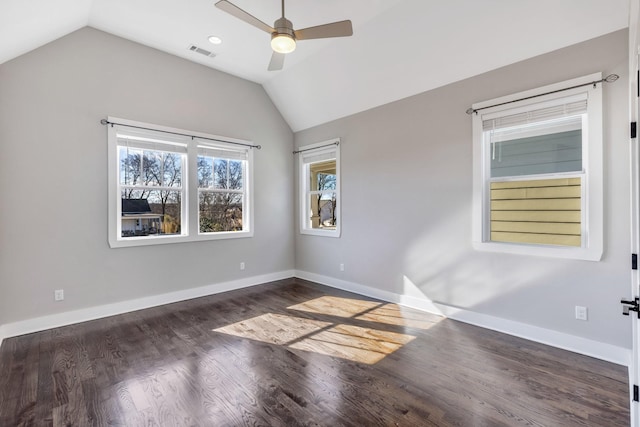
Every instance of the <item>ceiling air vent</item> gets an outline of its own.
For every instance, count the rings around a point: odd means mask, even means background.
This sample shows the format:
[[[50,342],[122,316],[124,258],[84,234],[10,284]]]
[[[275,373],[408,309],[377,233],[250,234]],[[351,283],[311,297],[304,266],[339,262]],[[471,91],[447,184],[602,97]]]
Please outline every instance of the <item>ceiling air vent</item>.
[[[207,50],[194,45],[189,46],[189,50],[212,58],[216,56],[215,54],[210,51]]]

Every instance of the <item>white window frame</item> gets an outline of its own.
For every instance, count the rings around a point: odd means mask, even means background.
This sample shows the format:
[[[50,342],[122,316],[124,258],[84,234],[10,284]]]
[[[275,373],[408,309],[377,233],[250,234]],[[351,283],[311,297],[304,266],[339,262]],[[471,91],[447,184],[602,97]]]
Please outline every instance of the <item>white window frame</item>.
[[[299,209],[300,234],[339,238],[341,234],[342,219],[341,214],[341,199],[340,146],[341,141],[340,138],[333,139],[299,147],[298,161],[299,165]],[[312,228],[309,222],[310,202],[310,196],[312,191],[310,188],[309,163],[304,160],[312,156],[321,155],[327,154],[335,158],[336,164],[336,209],[335,213],[337,224],[335,230]]]
[[[107,131],[108,147],[108,241],[111,248],[143,246],[199,241],[253,237],[253,151],[250,141],[214,135],[113,117],[108,117]],[[122,210],[120,176],[120,165],[118,159],[118,139],[117,135],[119,131],[125,134],[157,139],[172,144],[186,146],[186,157],[183,162],[182,179],[183,196],[182,205],[182,226],[180,235],[126,237],[122,237],[121,220]],[[243,231],[199,233],[199,194],[197,169],[198,147],[204,145],[214,147],[223,150],[237,151],[246,150],[246,159],[243,180],[244,189],[243,206]]]
[[[473,138],[473,217],[472,236],[473,246],[476,250],[548,257],[597,261],[601,259],[603,251],[603,152],[602,83],[567,89],[603,79],[601,73],[595,73],[590,75],[474,104],[472,108],[479,111],[472,114]],[[489,144],[484,140],[483,119],[509,115],[524,111],[537,109],[545,103],[562,103],[562,99],[585,94],[587,98],[587,124],[583,127],[582,172],[568,175],[580,175],[582,179],[582,247],[576,247],[534,244],[495,242],[489,240],[490,214],[490,177]],[[536,174],[519,178],[535,179]],[[560,173],[556,177],[568,176]]]

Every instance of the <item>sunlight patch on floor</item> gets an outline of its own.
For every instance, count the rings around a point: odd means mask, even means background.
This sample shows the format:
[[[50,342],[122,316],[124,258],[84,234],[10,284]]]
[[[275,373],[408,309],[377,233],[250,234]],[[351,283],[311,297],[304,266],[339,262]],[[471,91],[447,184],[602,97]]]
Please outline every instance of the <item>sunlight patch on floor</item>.
[[[440,316],[411,309],[394,304],[348,298],[343,298],[331,296],[323,296],[295,305],[288,307],[288,309],[311,313],[335,316],[398,326],[404,326],[422,329],[428,329],[443,319]]]
[[[274,344],[284,345],[332,325],[331,323],[308,319],[277,314],[271,313],[267,313],[260,316],[238,322],[230,325],[215,329],[213,331]]]
[[[395,304],[385,304],[356,317],[356,319],[387,324],[391,325],[404,326],[427,330],[442,320],[442,316],[435,315],[416,311],[399,306]]]
[[[415,336],[350,325],[336,324],[297,317],[271,313],[266,314],[215,329],[212,331],[273,344],[286,346],[297,349],[368,364],[374,364],[413,340]]]
[[[331,296],[323,296],[287,307],[288,310],[367,322],[358,326],[310,319],[282,314],[268,313],[215,329],[212,331],[273,344],[287,346],[291,348],[368,364],[374,364],[411,342],[415,336],[397,332],[386,331],[362,326],[376,323],[380,324],[413,328],[427,330],[442,320],[441,316],[390,303]]]
[[[313,313],[329,315],[347,318],[350,318],[381,305],[382,304],[378,302],[330,296],[321,297],[288,307],[288,309]]]
[[[291,348],[308,351],[367,364],[374,364],[416,338],[414,336],[341,324],[329,329],[313,334],[309,337],[290,345]]]

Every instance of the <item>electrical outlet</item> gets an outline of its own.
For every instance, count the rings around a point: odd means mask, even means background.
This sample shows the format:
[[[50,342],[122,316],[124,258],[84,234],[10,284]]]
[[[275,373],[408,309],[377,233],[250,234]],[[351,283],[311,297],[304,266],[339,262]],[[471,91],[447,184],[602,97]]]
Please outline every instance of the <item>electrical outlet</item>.
[[[575,318],[578,320],[588,321],[588,311],[587,307],[580,306],[576,306],[575,309]]]
[[[241,262],[240,265],[240,270],[245,270],[245,262]]]
[[[54,297],[55,301],[60,301],[64,300],[64,290],[60,289],[54,291]]]
[[[339,267],[340,271],[344,271],[345,269],[344,263],[340,263]]]

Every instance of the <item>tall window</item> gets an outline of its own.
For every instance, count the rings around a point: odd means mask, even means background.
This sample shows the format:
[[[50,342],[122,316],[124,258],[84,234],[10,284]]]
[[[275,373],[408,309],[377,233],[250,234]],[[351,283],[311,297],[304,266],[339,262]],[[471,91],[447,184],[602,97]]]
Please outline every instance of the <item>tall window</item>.
[[[199,233],[206,233],[242,231],[246,221],[244,208],[246,197],[245,177],[246,173],[247,153],[234,150],[225,150],[215,146],[201,144],[198,148],[198,189],[199,211]]]
[[[301,233],[336,237],[340,237],[340,189],[339,166],[339,138],[303,147],[299,149],[300,205],[300,213]]]
[[[183,221],[186,196],[182,178],[185,167],[187,148],[186,144],[175,141],[163,140],[150,140],[149,135],[143,137],[139,131],[119,138],[118,149],[119,178],[121,202],[120,229],[120,238],[126,238],[174,235],[181,235],[184,230]]]
[[[201,134],[191,137],[191,132],[124,120],[109,118],[110,122],[121,123],[108,126],[109,152],[109,242],[112,247],[132,246],[189,241],[252,236],[250,193],[252,151],[248,143],[235,140],[224,141],[221,137]]]
[[[602,133],[601,84],[585,86],[541,96],[536,95],[599,80],[601,75],[593,75],[549,87],[475,105],[474,109],[481,109],[473,116],[474,136],[475,221],[474,242],[476,248],[497,251],[596,260],[600,259],[602,251]],[[505,104],[488,108],[482,105]],[[528,98],[514,103],[510,100]]]

